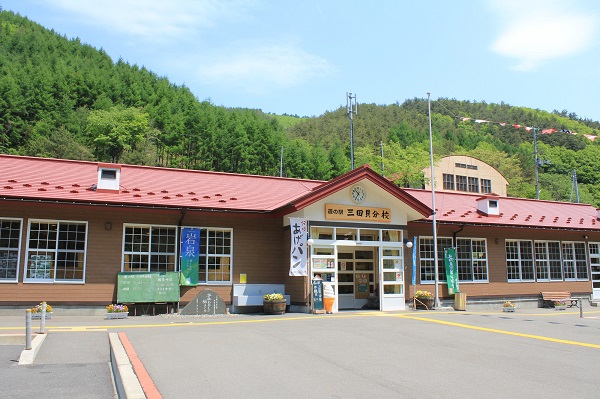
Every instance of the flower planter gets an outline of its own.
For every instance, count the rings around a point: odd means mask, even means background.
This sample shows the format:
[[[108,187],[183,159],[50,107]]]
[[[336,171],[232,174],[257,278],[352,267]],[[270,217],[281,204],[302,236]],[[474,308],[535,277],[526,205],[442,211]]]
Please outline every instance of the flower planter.
[[[286,309],[287,302],[285,298],[281,300],[267,300],[263,301],[263,310],[265,314],[284,314]]]
[[[415,301],[415,308],[418,309],[423,309],[428,310],[433,308],[434,306],[434,298],[421,298],[417,297]]]
[[[41,320],[41,316],[42,314],[38,312],[31,314],[32,320]],[[46,316],[45,318],[46,320],[51,319],[52,313],[53,312],[46,312]]]
[[[503,312],[515,312],[516,307],[503,307]]]
[[[110,320],[111,319],[123,319],[128,317],[128,312],[116,312],[114,313],[108,313],[106,314],[106,318]]]
[[[566,310],[567,308],[567,306],[565,305],[555,305],[555,310]]]

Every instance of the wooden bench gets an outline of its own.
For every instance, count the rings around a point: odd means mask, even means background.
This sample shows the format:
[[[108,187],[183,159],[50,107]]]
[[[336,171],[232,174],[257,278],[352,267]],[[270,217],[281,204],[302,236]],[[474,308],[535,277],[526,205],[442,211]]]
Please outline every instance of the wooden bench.
[[[572,297],[570,292],[541,292],[544,307],[548,307],[556,301],[562,301],[569,302],[568,307],[574,306],[579,307],[578,303],[580,299]]]
[[[237,307],[254,306],[263,306],[263,298],[265,294],[278,293],[283,294],[288,306],[290,303],[290,295],[285,295],[285,284],[233,284],[232,306],[233,306],[232,312],[236,312]]]

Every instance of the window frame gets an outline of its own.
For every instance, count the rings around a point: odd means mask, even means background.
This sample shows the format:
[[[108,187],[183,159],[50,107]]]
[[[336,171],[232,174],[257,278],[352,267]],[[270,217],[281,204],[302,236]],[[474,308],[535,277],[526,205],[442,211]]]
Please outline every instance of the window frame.
[[[489,263],[487,251],[488,249],[486,238],[457,237],[456,241],[458,269],[459,283],[489,283]],[[461,274],[461,263],[463,263],[463,268],[470,268],[471,279],[467,280],[460,278]],[[461,257],[462,254],[460,242],[468,242],[469,250],[469,257]],[[486,278],[476,278],[476,276],[481,275],[481,272],[476,272],[476,268],[483,268],[483,273]],[[475,253],[484,255],[482,257],[474,257]],[[476,251],[475,245],[480,247],[476,249],[483,249],[483,251]]]
[[[418,251],[419,255],[419,280],[421,284],[435,284],[435,270],[433,267],[434,258],[433,253],[433,236],[420,236],[418,241],[419,245]],[[437,250],[438,254],[437,258],[438,264],[438,282],[446,284],[446,275],[444,263],[444,248],[449,247],[443,243],[450,243],[450,248],[454,245],[451,237],[437,237]],[[430,249],[425,252],[424,246],[430,247]],[[422,277],[431,275],[430,279]],[[429,256],[422,256],[425,254]],[[426,244],[425,241],[429,241]]]
[[[23,219],[21,218],[0,217],[0,223],[9,222],[18,222],[19,224],[17,244],[16,248],[11,247],[10,245],[5,247],[0,247],[0,253],[6,253],[6,259],[2,258],[0,261],[6,261],[6,266],[7,266],[4,270],[8,273],[10,269],[8,266],[10,261],[11,259],[10,253],[16,253],[16,268],[14,273],[15,275],[14,279],[10,278],[4,278],[0,276],[0,283],[17,283],[18,281],[20,270],[21,251],[22,245],[23,223]],[[2,230],[1,223],[0,225],[0,233]],[[0,245],[2,241],[0,238]],[[9,242],[11,239],[9,236]]]
[[[44,219],[29,219],[27,226],[26,256],[23,271],[23,283],[60,284],[85,284],[86,280],[87,257],[89,232],[89,223],[86,221],[66,220]],[[82,254],[83,258],[80,260],[83,269],[81,279],[63,279],[57,278],[57,272],[61,258],[60,254]],[[32,231],[32,224],[45,224],[47,225],[56,224],[56,238],[52,240],[55,244],[55,248],[39,248],[39,243],[37,248],[31,247]],[[82,241],[84,249],[60,248],[61,237],[61,233],[66,233],[61,229],[61,225],[66,225],[68,224],[84,226],[84,238]],[[48,256],[48,254],[44,255],[38,255],[43,252],[53,254],[51,273],[53,273],[53,277],[49,278],[38,278],[28,277],[28,273],[31,269],[30,266],[31,256]],[[70,244],[73,241],[65,241]],[[48,243],[52,242],[48,240]]]
[[[455,177],[453,174],[449,174],[443,173],[442,177],[443,183],[443,189],[446,190],[450,190],[454,191],[455,189]]]
[[[233,228],[203,227],[187,226],[191,228],[196,228],[200,230],[199,260],[198,281],[198,285],[229,285],[233,284],[234,264],[233,258],[234,244],[234,232]],[[229,246],[221,246],[221,248],[229,248],[229,253],[210,253],[208,252],[210,236],[209,233],[216,233],[219,232],[229,234],[228,240],[230,244]],[[210,280],[209,277],[211,273],[210,266],[216,266],[217,262],[211,262],[211,258],[221,258],[221,265],[228,267],[229,280]],[[206,252],[204,255],[201,249],[206,248]],[[224,264],[223,260],[227,259],[228,263]],[[202,270],[204,270],[204,277],[201,276]],[[215,241],[219,239],[219,237],[214,237]]]
[[[180,270],[179,265],[179,260],[177,260],[179,240],[179,231],[178,226],[170,225],[150,224],[124,223],[123,228],[122,255],[121,268],[121,272],[147,273],[150,272],[175,272]],[[154,229],[172,229],[174,232],[173,252],[152,250],[154,248],[166,245],[152,240],[154,236]],[[129,228],[149,229],[149,238],[148,242],[127,242],[128,237],[127,230]],[[135,260],[129,260],[129,264],[147,264],[146,271],[139,268],[126,270],[125,266],[126,262],[126,258],[128,255]],[[146,250],[126,250],[127,245],[137,245],[142,249],[147,246]],[[166,270],[153,268],[153,264],[159,266],[164,264],[168,265]],[[168,261],[166,263],[156,262],[153,263],[153,259],[158,259],[164,258]],[[172,266],[172,270],[168,267],[172,263],[168,260],[171,255],[173,259]],[[145,263],[141,260],[146,257]],[[136,234],[134,231],[133,238]]]
[[[492,193],[492,183],[491,179],[482,179],[484,178],[480,179],[480,183],[481,193],[484,194]]]
[[[589,281],[590,277],[588,267],[588,249],[584,241],[537,240],[506,239],[505,242],[505,256],[508,282],[540,282],[579,281]],[[517,258],[509,258],[508,247],[510,243],[519,243],[519,250],[521,250],[521,243],[531,243],[531,260],[533,263],[533,279],[523,279],[522,267],[519,273],[520,278],[510,278],[511,273],[509,267],[509,262],[517,262]],[[561,279],[557,279],[557,262],[560,263]],[[553,252],[549,252],[549,243],[555,247]],[[544,268],[544,275],[540,277],[539,269]],[[556,255],[560,255],[560,259],[557,259]],[[556,252],[557,247],[559,252]]]
[[[479,178],[477,177],[472,177],[470,176],[467,178],[468,182],[468,192],[475,193],[479,193]]]
[[[468,192],[468,177],[466,176],[461,175],[457,175],[455,176],[456,186],[456,191],[467,192]]]

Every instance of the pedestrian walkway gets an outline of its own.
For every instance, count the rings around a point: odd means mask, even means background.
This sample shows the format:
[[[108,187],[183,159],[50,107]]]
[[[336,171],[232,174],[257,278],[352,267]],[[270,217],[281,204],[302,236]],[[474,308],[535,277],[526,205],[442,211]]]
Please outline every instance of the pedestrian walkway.
[[[13,399],[42,397],[46,399],[50,398],[115,399],[115,394],[109,361],[109,347],[106,332],[86,333],[49,333],[31,365],[19,366],[18,361],[24,346],[18,345],[12,345],[0,346],[0,385],[3,391],[0,396]]]

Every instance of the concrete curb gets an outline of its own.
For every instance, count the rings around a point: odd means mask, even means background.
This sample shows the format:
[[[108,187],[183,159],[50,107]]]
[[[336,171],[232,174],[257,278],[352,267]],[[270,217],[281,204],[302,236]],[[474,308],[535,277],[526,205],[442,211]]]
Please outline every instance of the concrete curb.
[[[40,349],[42,344],[46,338],[48,334],[38,334],[33,338],[32,343],[32,349],[24,349],[21,354],[19,360],[18,365],[31,365]]]
[[[111,367],[114,377],[118,398],[137,399],[145,399],[146,397],[139,381],[133,369],[133,367],[117,333],[109,333]]]

